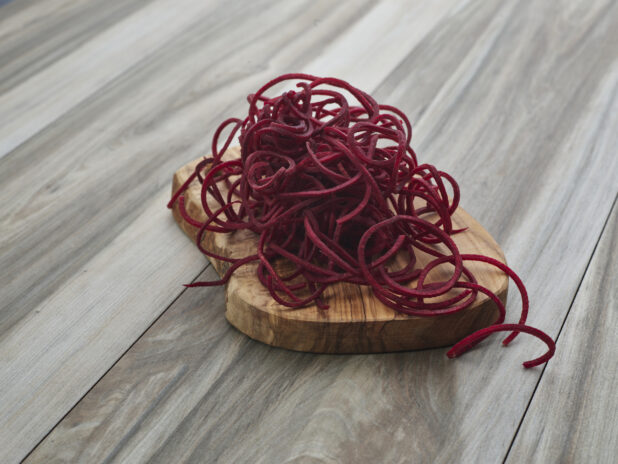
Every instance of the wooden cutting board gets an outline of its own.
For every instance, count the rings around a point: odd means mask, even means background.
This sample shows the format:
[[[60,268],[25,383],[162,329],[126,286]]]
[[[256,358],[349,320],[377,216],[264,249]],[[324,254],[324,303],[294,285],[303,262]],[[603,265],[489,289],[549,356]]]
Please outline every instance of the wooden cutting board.
[[[447,316],[421,317],[404,315],[386,306],[374,297],[369,287],[343,283],[333,285],[325,291],[324,298],[331,308],[322,311],[314,305],[299,309],[287,308],[275,302],[256,276],[257,263],[251,263],[235,271],[226,287],[226,318],[236,328],[250,337],[270,345],[301,351],[324,353],[374,353],[431,348],[451,345],[474,331],[492,324],[498,317],[497,307],[486,295],[479,293],[474,304],[462,311]],[[460,207],[452,217],[454,228],[468,227],[466,231],[451,236],[462,253],[481,254],[506,262],[500,247],[483,227]],[[254,253],[257,241],[255,235],[247,230],[226,234],[206,233],[203,242],[205,248],[223,256],[240,258]],[[465,262],[467,266],[476,277],[479,283],[492,291],[506,304],[508,278],[504,273],[490,265],[478,262]],[[196,179],[185,192],[185,206],[189,215],[199,221],[204,221],[205,217],[200,198],[200,185]],[[182,185],[194,170],[199,159],[180,168],[173,176],[172,194]],[[177,201],[173,209],[173,216],[185,233],[195,242],[198,229],[185,221],[180,214]],[[426,281],[447,280],[452,273],[452,266],[445,264],[433,269]],[[229,264],[211,258],[212,266],[222,276]],[[234,147],[226,152],[226,158],[240,157],[239,148]],[[420,267],[429,260],[429,256],[420,252],[418,259]],[[454,292],[441,298],[453,296]]]

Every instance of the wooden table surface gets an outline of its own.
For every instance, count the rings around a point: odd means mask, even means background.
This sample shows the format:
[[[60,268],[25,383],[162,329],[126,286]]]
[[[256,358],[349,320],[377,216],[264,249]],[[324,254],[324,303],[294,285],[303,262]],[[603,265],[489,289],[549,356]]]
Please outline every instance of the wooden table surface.
[[[378,463],[566,463],[611,463],[618,454],[617,386],[618,251],[618,4],[612,0],[576,1],[289,1],[113,0],[0,1],[0,462],[67,462]],[[414,122],[413,145],[421,158],[456,176],[462,189],[462,205],[490,231],[528,287],[532,304],[529,322],[557,339],[557,355],[545,366],[524,370],[520,363],[544,351],[543,344],[524,334],[506,350],[494,337],[456,361],[445,358],[446,349],[379,355],[313,355],[272,348],[246,338],[225,322],[223,288],[184,289],[182,283],[215,277],[213,269],[177,226],[165,206],[174,170],[206,152],[217,121],[246,112],[245,96],[267,80],[289,70],[341,77],[372,93],[380,101],[400,106]],[[517,318],[519,299],[512,290],[507,321]]]

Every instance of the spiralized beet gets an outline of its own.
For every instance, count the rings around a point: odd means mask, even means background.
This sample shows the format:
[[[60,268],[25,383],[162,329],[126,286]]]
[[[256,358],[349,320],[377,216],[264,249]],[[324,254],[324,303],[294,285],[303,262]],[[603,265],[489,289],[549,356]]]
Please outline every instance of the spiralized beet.
[[[189,287],[225,284],[236,269],[250,262],[258,262],[257,277],[279,304],[292,308],[315,304],[322,309],[329,309],[323,295],[328,286],[340,282],[370,286],[375,297],[394,310],[410,315],[428,317],[455,313],[471,306],[480,291],[489,296],[498,306],[499,316],[494,325],[478,331],[459,342],[448,352],[449,357],[459,356],[493,332],[511,331],[504,344],[508,344],[521,331],[542,339],[549,347],[548,353],[523,365],[528,368],[544,363],[553,355],[555,344],[547,334],[526,325],[528,298],[524,285],[516,274],[503,263],[485,256],[461,254],[451,236],[462,231],[453,228],[451,217],[459,205],[460,193],[456,181],[448,174],[427,163],[419,164],[411,146],[412,130],[408,117],[395,107],[378,104],[371,96],[340,79],[315,77],[303,74],[285,74],[269,82],[248,98],[249,110],[245,119],[230,118],[222,122],[213,137],[211,155],[200,162],[192,175],[173,196],[168,207],[177,201],[181,215],[190,224],[198,228],[197,245],[205,255],[231,264],[226,274],[218,281],[192,283]],[[505,308],[495,294],[480,285],[464,263],[468,261],[480,261],[499,268],[513,279],[522,296],[522,313],[518,324],[504,324]],[[244,229],[252,231],[259,237],[256,253],[241,259],[220,256],[204,248],[201,243],[205,232],[226,233]],[[201,203],[208,219],[202,223],[189,216],[184,206],[183,192],[196,178],[201,184]],[[448,280],[428,283],[426,279],[432,268],[449,263],[453,273]],[[239,131],[241,159],[224,160],[223,156]],[[296,82],[296,88],[274,97],[264,95],[274,86],[288,80]],[[417,265],[419,251],[434,257],[424,268]],[[406,264],[397,269],[391,265],[396,256],[405,256]],[[285,276],[276,263],[286,261]],[[221,145],[223,131],[230,131]],[[452,297],[435,300],[449,292]]]

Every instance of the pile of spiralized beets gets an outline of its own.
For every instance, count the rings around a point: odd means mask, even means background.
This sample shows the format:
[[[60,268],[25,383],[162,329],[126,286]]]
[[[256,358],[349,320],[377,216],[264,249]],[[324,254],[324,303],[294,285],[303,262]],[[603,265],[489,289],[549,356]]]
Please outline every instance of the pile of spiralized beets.
[[[450,236],[463,231],[454,229],[451,218],[458,206],[460,195],[458,185],[450,175],[427,163],[419,164],[411,145],[412,129],[408,118],[395,107],[378,104],[371,96],[342,80],[287,73],[269,82],[248,98],[249,110],[246,119],[227,118],[218,128],[213,138],[211,156],[203,159],[187,181],[174,195],[168,206],[178,201],[180,211],[185,220],[199,229],[197,245],[205,255],[231,264],[221,281],[197,282],[188,286],[224,285],[238,267],[257,261],[257,277],[278,303],[294,309],[315,303],[320,309],[329,309],[323,294],[328,285],[341,282],[370,286],[375,297],[394,310],[410,315],[429,317],[462,311],[473,303],[479,292],[488,295],[499,308],[499,316],[495,324],[474,333],[454,345],[448,353],[449,358],[459,356],[493,332],[511,331],[502,344],[507,345],[520,331],[532,334],[545,342],[550,350],[542,356],[524,363],[525,368],[542,364],[553,356],[555,344],[547,334],[525,324],[528,310],[528,298],[524,285],[514,272],[501,262],[487,256],[461,254]],[[501,301],[488,289],[480,285],[465,265],[465,261],[481,261],[497,267],[513,278],[522,296],[522,313],[518,324],[504,324],[505,308]],[[227,233],[244,229],[249,230],[260,236],[255,254],[239,259],[220,256],[202,247],[204,232]],[[201,199],[207,220],[203,223],[189,216],[184,206],[183,192],[195,180],[201,183]],[[426,279],[431,269],[449,262],[453,272],[449,280],[428,283]],[[288,79],[297,82],[296,88],[274,97],[264,95],[270,88]],[[224,160],[223,156],[240,129],[241,159]],[[422,268],[417,262],[419,251],[435,257]],[[393,268],[392,263],[397,255],[405,257],[406,265]],[[281,259],[287,260],[284,276],[274,263]],[[219,139],[226,129],[230,133],[220,147]],[[450,291],[453,296],[435,300]]]

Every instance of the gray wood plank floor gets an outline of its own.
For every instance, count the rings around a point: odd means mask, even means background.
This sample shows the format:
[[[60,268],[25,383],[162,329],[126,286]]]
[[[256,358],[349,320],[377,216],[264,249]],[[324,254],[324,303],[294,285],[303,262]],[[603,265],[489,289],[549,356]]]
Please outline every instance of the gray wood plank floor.
[[[140,0],[112,1],[14,1],[0,7],[0,462],[265,462],[611,462],[616,453],[613,386],[616,376],[615,314],[616,310],[616,206],[611,214],[618,190],[618,5],[611,0],[573,1],[364,2]],[[414,146],[420,157],[453,174],[461,185],[464,206],[496,237],[512,266],[526,282],[532,300],[530,322],[558,339],[558,355],[546,367],[524,370],[519,364],[544,348],[523,335],[506,350],[493,338],[457,361],[447,360],[444,350],[365,356],[319,356],[276,349],[254,342],[231,328],[223,318],[224,294],[221,288],[183,290],[182,283],[215,275],[200,254],[176,226],[164,206],[174,169],[206,152],[216,122],[246,110],[244,96],[274,75],[295,70],[342,77],[405,111],[414,122]],[[519,299],[510,294],[509,320],[517,319]]]
[[[618,454],[618,422],[616,418],[618,403],[615,387],[618,382],[618,372],[616,368],[616,356],[618,352],[618,339],[616,335],[618,310],[618,209],[615,203],[611,214],[564,326],[561,331],[556,359],[547,367],[542,380],[533,398],[508,459],[508,463],[531,462],[554,462],[569,463],[592,462],[613,462]]]

